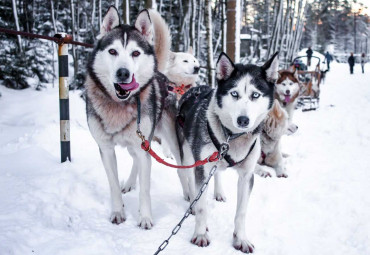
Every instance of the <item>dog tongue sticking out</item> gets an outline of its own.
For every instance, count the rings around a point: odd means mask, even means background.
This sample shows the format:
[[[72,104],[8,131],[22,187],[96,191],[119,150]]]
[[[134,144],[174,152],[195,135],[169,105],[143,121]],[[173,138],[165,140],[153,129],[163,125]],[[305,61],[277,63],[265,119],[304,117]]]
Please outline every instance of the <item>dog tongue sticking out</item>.
[[[288,103],[289,103],[291,98],[290,99],[290,95],[285,95],[285,102]]]
[[[129,83],[118,83],[118,84],[123,90],[130,91],[134,90],[139,87],[139,85],[136,81],[134,76],[133,74],[132,81]]]

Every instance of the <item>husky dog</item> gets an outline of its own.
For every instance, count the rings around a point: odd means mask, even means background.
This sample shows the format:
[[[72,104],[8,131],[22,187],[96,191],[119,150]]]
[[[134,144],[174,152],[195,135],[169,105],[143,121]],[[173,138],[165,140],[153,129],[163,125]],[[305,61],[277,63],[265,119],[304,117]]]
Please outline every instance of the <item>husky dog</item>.
[[[298,97],[300,94],[300,86],[298,76],[298,69],[293,72],[289,70],[279,70],[279,78],[276,83],[275,88],[275,97],[287,112],[289,117],[289,126],[287,132],[289,135],[295,133],[299,127],[292,123],[294,111],[298,102]]]
[[[235,248],[244,252],[253,252],[254,247],[247,239],[245,229],[245,219],[247,205],[254,181],[253,173],[260,154],[260,137],[261,125],[272,105],[274,93],[274,83],[278,77],[278,64],[277,53],[261,67],[250,65],[234,64],[225,53],[221,53],[216,65],[217,81],[218,85],[215,90],[207,86],[201,86],[190,89],[181,99],[179,103],[179,112],[176,126],[180,147],[181,162],[185,165],[190,164],[197,160],[202,159],[212,154],[215,150],[219,150],[221,145],[228,141],[229,149],[223,160],[218,163],[218,171],[233,166],[239,174],[237,207],[235,219],[235,226],[233,244]],[[210,242],[207,232],[207,208],[206,204],[207,190],[205,190],[195,207],[196,221],[195,230],[191,242],[199,246],[207,246]],[[188,194],[191,200],[195,199],[195,193],[202,185],[215,163],[209,163],[203,166],[195,167],[193,173],[183,171],[182,180],[184,194]]]
[[[176,114],[175,110],[170,111],[171,107],[165,107],[165,103],[169,103],[167,95],[167,78],[157,70],[157,61],[152,44],[153,30],[148,11],[144,10],[138,16],[133,26],[120,24],[118,12],[114,7],[110,7],[103,20],[99,36],[87,65],[88,72],[85,85],[87,92],[87,118],[90,131],[99,147],[102,161],[109,181],[112,203],[111,223],[121,224],[126,218],[118,177],[115,150],[115,145],[120,145],[126,147],[133,158],[133,168],[139,172],[140,190],[139,195],[140,199],[139,208],[140,213],[139,224],[141,228],[150,229],[152,225],[150,190],[151,157],[140,148],[141,140],[136,136],[138,113],[138,102],[141,102],[141,131],[150,140],[154,134],[163,137],[176,137],[174,119]],[[168,141],[172,151],[178,150],[176,138],[174,142]],[[172,101],[176,102],[174,96]]]
[[[273,168],[276,172],[277,177],[289,177],[286,173],[285,168],[283,161],[283,156],[281,150],[281,144],[280,139],[286,132],[288,125],[288,115],[286,111],[282,108],[279,102],[275,98],[274,104],[272,108],[265,119],[264,124],[261,135],[261,154],[260,158],[256,167],[255,173],[256,173],[263,177],[271,177],[269,171],[266,171],[265,168]]]
[[[157,11],[150,9],[149,12],[150,18],[154,28],[153,41],[155,54],[157,58],[157,66],[159,71],[166,75],[170,82],[167,84],[169,85],[168,89],[176,93],[176,99],[179,100],[184,92],[196,85],[196,81],[198,77],[199,69],[199,61],[193,56],[193,52],[191,46],[187,52],[173,52],[170,50],[171,46],[171,36],[169,28],[165,21]],[[129,192],[135,188],[138,173],[137,168],[133,168],[128,179],[122,186],[122,192],[125,193]],[[164,155],[168,158],[172,158],[172,152],[169,145],[167,145],[165,140],[155,139],[161,142]]]
[[[178,100],[181,98],[182,94],[192,87],[196,85],[196,81],[198,77],[200,66],[199,61],[194,56],[192,47],[189,47],[188,52],[173,52],[170,50],[171,46],[171,37],[169,28],[165,21],[157,11],[150,10],[150,16],[155,30],[154,43],[155,51],[158,58],[158,70],[167,76],[170,82],[171,89],[177,93]]]

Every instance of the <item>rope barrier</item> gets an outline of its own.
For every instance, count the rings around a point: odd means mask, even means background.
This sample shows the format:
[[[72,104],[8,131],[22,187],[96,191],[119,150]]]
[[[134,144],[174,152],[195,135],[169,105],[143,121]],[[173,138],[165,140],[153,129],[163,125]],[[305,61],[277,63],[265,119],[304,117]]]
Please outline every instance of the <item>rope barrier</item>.
[[[72,44],[89,48],[93,48],[93,46],[92,44],[84,43],[76,41],[73,41],[73,39],[71,35],[67,35],[63,37],[59,37],[58,35],[60,34],[57,34],[53,37],[36,34],[21,31],[17,31],[0,27],[0,32],[3,33],[28,37],[35,38],[43,39],[53,41],[59,44],[67,43],[68,44]]]

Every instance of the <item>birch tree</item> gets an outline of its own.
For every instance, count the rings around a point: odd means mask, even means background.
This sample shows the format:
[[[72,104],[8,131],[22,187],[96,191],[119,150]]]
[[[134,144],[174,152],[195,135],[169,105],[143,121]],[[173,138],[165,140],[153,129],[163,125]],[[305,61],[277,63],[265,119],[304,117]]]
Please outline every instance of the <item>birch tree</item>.
[[[207,58],[208,78],[209,86],[214,87],[214,77],[213,52],[213,40],[212,33],[213,35],[212,28],[212,22],[211,5],[210,0],[205,0],[205,13],[206,29],[207,49]]]
[[[17,32],[18,31],[20,31],[18,16],[17,11],[17,7],[16,0],[12,0],[12,4],[14,20],[15,22]],[[22,40],[20,35],[17,35],[18,42],[19,48],[19,50],[22,54],[23,50],[22,45]]]

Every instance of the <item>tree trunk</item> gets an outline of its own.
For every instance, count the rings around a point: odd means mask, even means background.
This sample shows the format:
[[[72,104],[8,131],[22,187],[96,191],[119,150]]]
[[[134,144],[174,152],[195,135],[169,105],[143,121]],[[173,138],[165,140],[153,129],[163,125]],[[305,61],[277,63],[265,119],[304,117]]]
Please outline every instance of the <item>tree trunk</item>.
[[[99,0],[99,30],[101,28],[102,24],[102,4],[101,0]]]
[[[19,22],[18,18],[17,9],[16,0],[12,0],[13,13],[16,27],[17,31],[20,31]],[[20,35],[17,35],[19,50],[22,54],[23,50],[22,45],[22,40]]]
[[[208,82],[211,87],[214,87],[214,76],[213,55],[212,38],[213,40],[212,33],[212,20],[211,5],[210,0],[205,0],[205,13],[206,29],[207,49],[207,57],[208,77]]]
[[[52,21],[54,32],[55,35],[57,32],[57,30],[55,18],[54,2],[54,0],[50,0],[51,8],[51,15]]]
[[[71,0],[70,3],[72,22],[72,38],[76,39],[75,38],[76,31],[75,28],[75,20],[74,5],[73,0]],[[72,54],[74,65],[74,77],[76,77],[77,71],[77,65],[76,52],[76,48],[74,44],[72,44]]]
[[[128,24],[129,26],[130,22],[130,1],[128,0],[123,0],[122,3],[123,19],[124,24]]]
[[[201,28],[202,14],[203,0],[199,0],[198,3],[198,19],[197,36],[197,51],[196,57],[200,58],[201,50],[200,52],[201,44]]]
[[[227,3],[227,53],[230,58],[233,62],[239,62],[240,58],[240,0],[229,0]]]
[[[155,4],[155,1],[151,0],[145,0],[145,6],[144,4],[145,9],[154,9],[155,5],[154,7]]]
[[[221,7],[221,26],[222,32],[221,30],[222,38],[222,52],[226,52],[227,37],[226,34],[226,1],[220,1]]]
[[[192,45],[193,50],[195,50],[195,26],[196,20],[195,22],[196,16],[196,0],[191,0],[191,14],[190,18],[189,33],[189,43],[191,47]]]

